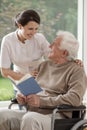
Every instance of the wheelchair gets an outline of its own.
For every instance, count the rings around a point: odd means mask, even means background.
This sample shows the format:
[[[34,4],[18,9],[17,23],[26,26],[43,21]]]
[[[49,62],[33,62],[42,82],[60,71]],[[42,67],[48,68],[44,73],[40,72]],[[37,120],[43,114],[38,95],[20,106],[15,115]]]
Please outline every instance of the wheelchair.
[[[14,99],[11,99],[11,103],[9,104],[8,109],[18,109],[16,110],[20,109],[19,110],[23,110],[27,111],[28,109],[29,108],[25,105],[21,105],[21,109],[20,108],[18,102],[16,98],[12,98]]]
[[[58,107],[54,109],[53,112],[52,117],[51,130],[87,130],[87,120],[85,119],[83,118],[85,118],[86,110],[86,106],[82,105],[78,107],[76,107],[68,105],[59,105],[61,106],[56,106]],[[70,118],[66,117],[68,118],[62,119],[57,119],[57,115],[56,117],[57,112],[61,113],[62,112],[71,112],[72,113],[72,117]]]
[[[87,130],[87,119],[84,119],[86,114],[86,107],[87,106],[83,105],[76,107],[68,105],[60,105],[53,109],[51,124],[51,130]],[[58,119],[56,115],[58,114],[56,113],[60,113],[62,112],[70,112],[72,113],[72,117],[70,118],[66,117],[65,119]],[[18,104],[16,97],[15,99],[12,99],[10,105],[9,104],[8,109],[12,109],[12,106],[16,104],[17,106]],[[24,106],[26,110],[27,112],[27,107],[25,106]]]
[[[18,106],[18,102],[16,98],[12,99],[11,98],[11,103],[9,104],[8,109],[11,109],[13,105],[17,104]]]

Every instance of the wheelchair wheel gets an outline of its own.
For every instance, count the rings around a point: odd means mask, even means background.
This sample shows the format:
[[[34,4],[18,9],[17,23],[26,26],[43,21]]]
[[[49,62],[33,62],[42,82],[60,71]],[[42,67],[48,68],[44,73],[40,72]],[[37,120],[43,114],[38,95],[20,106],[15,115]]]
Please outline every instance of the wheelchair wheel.
[[[82,120],[76,123],[70,130],[87,130],[87,120],[85,119],[86,120]]]

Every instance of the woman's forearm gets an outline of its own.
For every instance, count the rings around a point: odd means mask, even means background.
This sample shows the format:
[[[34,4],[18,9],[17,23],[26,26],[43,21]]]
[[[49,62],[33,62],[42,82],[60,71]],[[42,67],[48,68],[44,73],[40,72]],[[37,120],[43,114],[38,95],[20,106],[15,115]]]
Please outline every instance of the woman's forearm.
[[[9,68],[8,69],[4,68],[1,68],[1,73],[3,77],[8,78],[8,76],[12,77],[14,80],[18,80],[24,76],[24,74],[17,72],[15,72]]]

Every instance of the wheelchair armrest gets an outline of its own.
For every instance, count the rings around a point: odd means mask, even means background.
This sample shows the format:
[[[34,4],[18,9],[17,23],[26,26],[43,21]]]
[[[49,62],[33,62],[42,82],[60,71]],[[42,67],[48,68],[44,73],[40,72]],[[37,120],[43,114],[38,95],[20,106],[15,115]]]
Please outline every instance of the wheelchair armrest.
[[[75,111],[86,110],[86,106],[85,105],[75,106],[73,106],[64,104],[62,105],[57,106],[56,110],[57,109],[59,111],[64,111],[62,112],[67,111]]]
[[[72,117],[76,117],[74,116],[78,115],[78,117],[84,118],[86,111],[86,106],[85,105],[75,106],[68,105],[62,104],[64,105],[57,106],[53,111],[53,115],[54,115],[58,112],[72,112]],[[78,113],[78,114],[77,115],[77,113]]]

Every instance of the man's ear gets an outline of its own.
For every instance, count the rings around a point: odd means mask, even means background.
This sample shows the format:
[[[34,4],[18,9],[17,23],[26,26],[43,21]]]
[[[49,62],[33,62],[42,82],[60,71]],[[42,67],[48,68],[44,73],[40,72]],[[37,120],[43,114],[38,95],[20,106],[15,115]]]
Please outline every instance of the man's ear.
[[[63,51],[63,56],[68,56],[68,51],[66,50]]]

